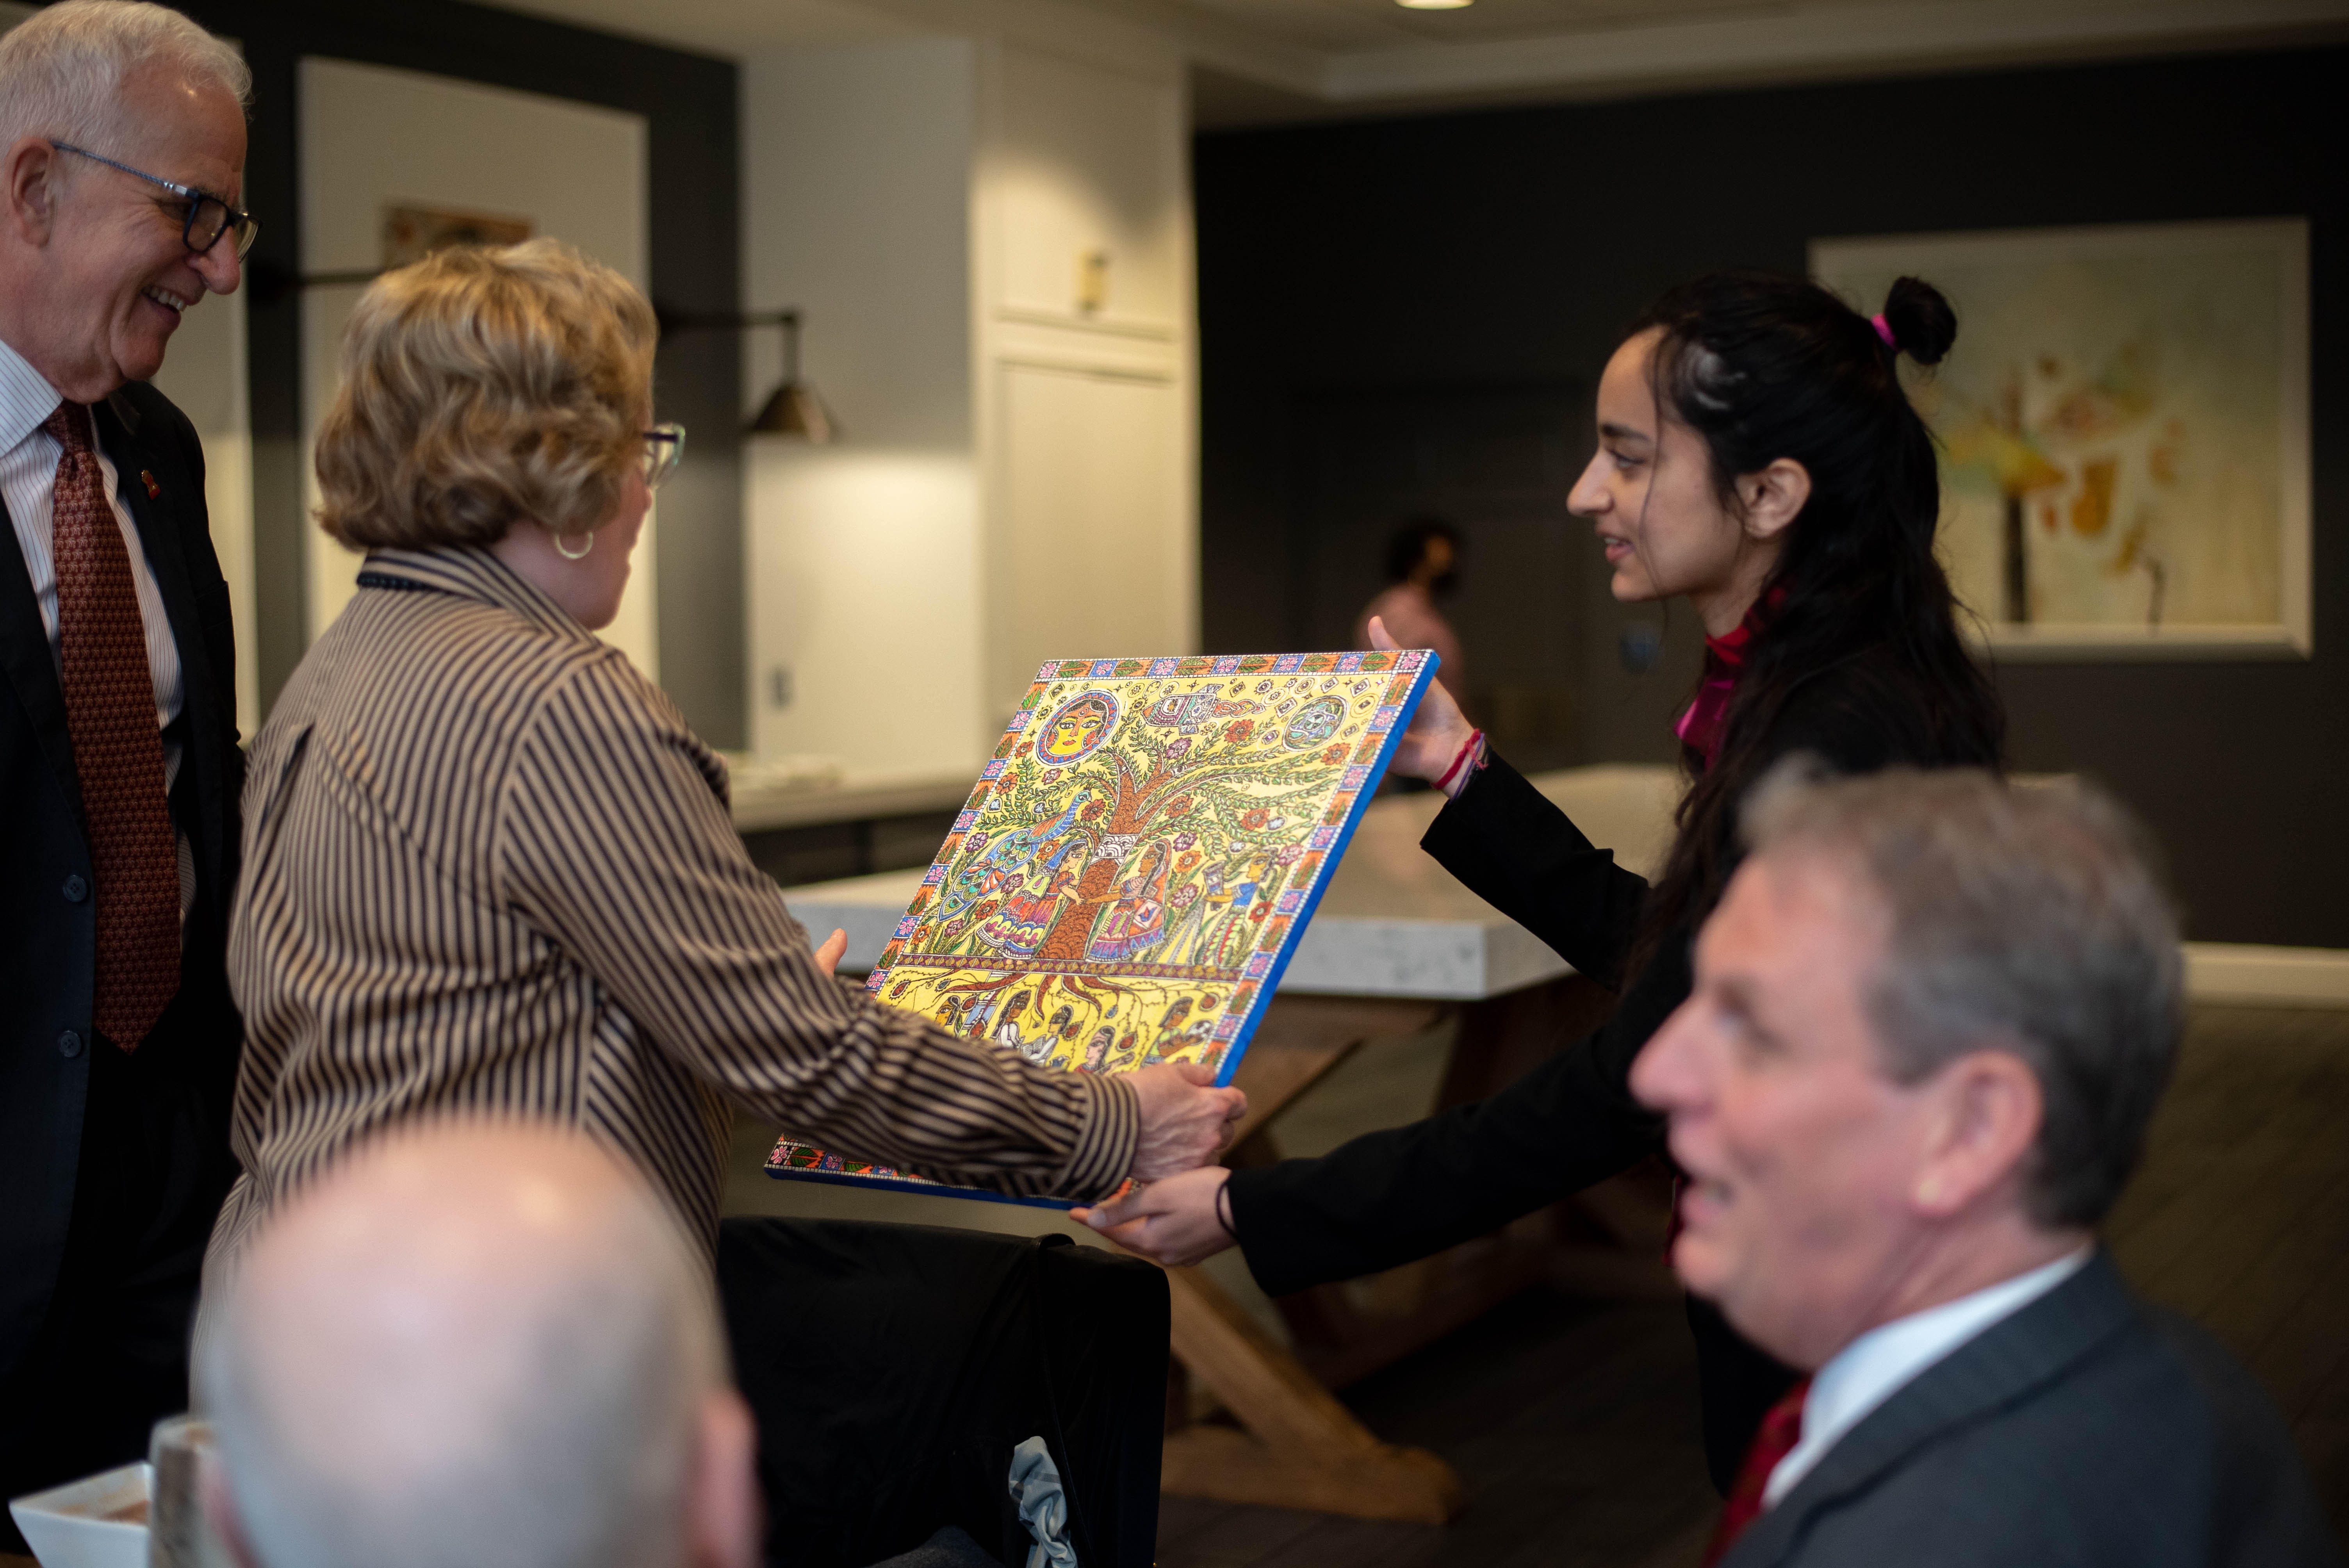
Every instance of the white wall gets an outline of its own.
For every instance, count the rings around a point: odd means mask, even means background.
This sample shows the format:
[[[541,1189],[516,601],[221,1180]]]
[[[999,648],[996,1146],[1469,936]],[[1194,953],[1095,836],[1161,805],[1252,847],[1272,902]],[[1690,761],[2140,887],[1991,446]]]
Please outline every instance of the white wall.
[[[188,416],[199,437],[204,456],[206,500],[212,541],[230,593],[236,652],[235,689],[242,736],[249,738],[260,726],[248,366],[245,297],[243,287],[229,295],[209,295],[184,314],[171,338],[165,364],[151,383]]]
[[[921,37],[754,56],[744,71],[745,307],[801,306],[807,321],[803,372],[838,415],[844,438],[830,449],[755,442],[746,463],[753,745],[761,755],[829,755],[853,773],[974,771],[1043,656],[1186,653],[1196,642],[1194,318],[1184,87],[1177,57],[1115,70],[986,38]],[[762,400],[780,369],[771,334],[754,334],[746,366],[745,409]],[[1105,298],[1080,299],[1085,257],[1108,257]]]
[[[802,373],[842,422],[845,439],[828,449],[753,438],[745,454],[752,748],[761,756],[829,755],[857,774],[972,772],[1005,715],[982,716],[974,657],[978,623],[978,485],[972,450],[968,240],[975,87],[973,45],[956,39],[916,39],[878,45],[797,49],[750,57],[743,71],[744,307],[754,312],[797,305],[805,315]],[[781,375],[780,333],[751,332],[745,357],[745,414],[761,403]]]
[[[536,234],[562,237],[643,287],[647,284],[646,126],[640,116],[424,74],[318,58],[301,61],[302,269],[305,274],[373,270],[382,264],[381,211],[388,203],[416,204],[527,219]],[[362,286],[309,287],[304,296],[305,448],[335,392],[340,335]],[[654,581],[656,509],[636,549],[632,576],[617,621],[603,634],[657,680]],[[357,559],[314,528],[306,530],[309,635],[316,638],[353,593]],[[316,474],[305,460],[305,487],[316,504]]]

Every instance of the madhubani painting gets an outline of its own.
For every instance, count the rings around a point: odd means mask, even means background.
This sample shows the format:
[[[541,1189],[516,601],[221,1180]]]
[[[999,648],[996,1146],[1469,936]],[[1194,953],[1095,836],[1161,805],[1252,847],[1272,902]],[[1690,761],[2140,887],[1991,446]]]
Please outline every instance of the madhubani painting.
[[[1438,659],[1429,651],[1061,660],[1040,670],[867,983],[884,1000],[1048,1068],[1115,1073],[1168,1061],[1206,1064],[1226,1084]],[[835,1180],[916,1181],[784,1139],[767,1162],[772,1173]]]
[[[1913,273],[1943,291],[1959,316],[1957,342],[1940,369],[1910,377],[1912,395],[1943,446],[1942,555],[1960,595],[1982,620],[2000,652],[2195,653],[2310,652],[2307,229],[2296,220],[1818,241],[1810,248],[1813,274],[1867,314],[1877,310],[1896,276]]]

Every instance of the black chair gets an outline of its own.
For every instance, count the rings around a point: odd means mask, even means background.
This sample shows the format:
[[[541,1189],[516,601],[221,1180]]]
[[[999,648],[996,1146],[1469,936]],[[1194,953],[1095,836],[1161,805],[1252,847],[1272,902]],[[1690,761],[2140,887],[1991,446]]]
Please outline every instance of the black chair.
[[[759,1472],[769,1509],[767,1560],[781,1568],[859,1568],[918,1546],[941,1526],[957,1525],[1009,1568],[1019,1568],[1032,1542],[1006,1486],[1012,1447],[1032,1435],[1044,1437],[1069,1497],[1070,1537],[1081,1568],[1148,1568],[1154,1557],[1165,1403],[1170,1296],[1156,1267],[1051,1235],[1034,1240],[937,1227],[772,1218],[728,1220],[721,1225],[717,1275],[739,1383],[760,1424]]]

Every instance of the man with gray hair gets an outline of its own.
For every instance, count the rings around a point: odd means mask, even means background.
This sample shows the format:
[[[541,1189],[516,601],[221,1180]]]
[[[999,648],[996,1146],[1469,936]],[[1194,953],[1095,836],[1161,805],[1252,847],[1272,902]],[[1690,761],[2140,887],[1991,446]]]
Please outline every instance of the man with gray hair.
[[[227,1480],[210,1500],[222,1533],[252,1568],[754,1568],[761,1538],[751,1416],[732,1385],[707,1266],[688,1249],[678,1222],[635,1172],[579,1134],[524,1122],[452,1122],[391,1132],[316,1181],[255,1241],[207,1328],[201,1375]]]
[[[235,286],[254,225],[241,209],[248,73],[235,52],[174,11],[127,0],[60,0],[0,38],[0,1498],[137,1458],[152,1420],[186,1405],[186,1339],[203,1245],[234,1168],[225,1133],[241,1036],[222,960],[238,841],[239,756],[229,595],[208,533],[202,454],[190,422],[149,385],[184,311]],[[20,1550],[13,1523],[0,1516],[0,1551]]]
[[[2182,1033],[2181,962],[2174,918],[2117,807],[2085,788],[2011,789],[1984,773],[1958,770],[1818,781],[1783,769],[1757,789],[1744,819],[1751,851],[1698,938],[1694,990],[1635,1063],[1633,1090],[1669,1118],[1671,1151],[1685,1174],[1671,1259],[1686,1284],[1761,1347],[1811,1374],[1765,1421],[1727,1502],[1708,1563],[1765,1564],[2336,1564],[2339,1557],[2292,1440],[2264,1394],[2213,1340],[2130,1292],[2094,1236],[2133,1168]]]

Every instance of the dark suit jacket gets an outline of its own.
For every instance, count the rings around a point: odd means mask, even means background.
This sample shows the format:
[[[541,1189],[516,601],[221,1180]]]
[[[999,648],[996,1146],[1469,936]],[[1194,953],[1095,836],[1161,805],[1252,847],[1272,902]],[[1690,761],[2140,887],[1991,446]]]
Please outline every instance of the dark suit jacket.
[[[13,527],[0,533],[0,1381],[5,1381],[37,1328],[52,1296],[72,1208],[91,1061],[96,901],[67,896],[68,878],[92,879],[79,786],[58,678]],[[173,816],[193,846],[198,897],[183,953],[181,1026],[149,1064],[224,1104],[233,1091],[239,1032],[224,979],[224,935],[236,871],[242,755],[238,749],[230,596],[209,537],[202,455],[193,427],[151,387],[132,383],[94,407],[97,429],[160,590],[183,670],[185,750]],[[151,498],[141,471],[151,475],[160,494]]]
[[[1483,1233],[1620,1171],[1664,1148],[1662,1121],[1635,1101],[1628,1079],[1640,1048],[1691,991],[1691,924],[1666,933],[1602,1028],[1568,1046],[1494,1096],[1397,1129],[1364,1135],[1324,1157],[1232,1172],[1228,1187],[1233,1224],[1257,1281],[1272,1295],[1387,1269]],[[1496,758],[1432,823],[1423,846],[1466,885],[1543,940],[1582,973],[1616,988],[1639,927],[1648,885],[1589,841],[1521,775]],[[1871,772],[1890,765],[1997,766],[1996,757],[1959,754],[1930,732],[1913,677],[1896,659],[1859,655],[1815,675],[1791,695],[1766,734],[1772,757],[1805,751],[1847,773]],[[1697,1308],[1709,1460],[1725,1488],[1759,1419],[1792,1377],[1714,1327],[1718,1319]]]
[[[2343,1561],[2298,1453],[2266,1394],[2217,1342],[2181,1317],[2137,1299],[2102,1253],[2071,1279],[1935,1364],[1847,1433],[1781,1501],[1750,1525],[1723,1560],[1723,1568],[1951,1568],[2012,1564],[2043,1568],[2318,1568]]]

